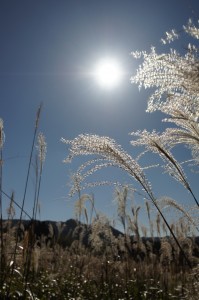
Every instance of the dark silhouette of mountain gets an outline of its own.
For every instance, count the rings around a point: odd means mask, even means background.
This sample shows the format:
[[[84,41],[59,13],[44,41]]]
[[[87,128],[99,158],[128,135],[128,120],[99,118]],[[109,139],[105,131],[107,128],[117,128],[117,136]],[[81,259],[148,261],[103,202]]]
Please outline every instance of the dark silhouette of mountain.
[[[33,242],[40,246],[44,245],[46,246],[53,247],[56,243],[63,247],[70,247],[74,241],[77,241],[86,247],[92,247],[91,242],[92,226],[85,224],[73,219],[70,219],[65,222],[48,221],[41,221],[35,220],[34,222],[29,220],[24,220],[20,221],[16,219],[11,220],[3,220],[3,232],[10,232],[14,233],[17,238],[22,241],[29,232],[34,239]],[[135,236],[131,236],[128,243],[126,244],[126,248],[129,254],[135,258],[135,259],[142,260],[148,257],[152,254],[158,257],[160,257],[162,249],[161,248],[161,243],[163,238],[157,237],[152,238],[150,237],[143,237],[138,240]],[[192,256],[196,258],[198,262],[199,256],[199,237],[186,237],[183,242],[184,247],[191,247]],[[124,238],[124,234],[118,230],[108,225],[105,226],[109,226],[110,231],[113,236],[117,239],[119,236]],[[172,238],[168,237],[164,237],[164,241],[167,241],[171,246],[173,252],[175,252],[174,245]],[[102,229],[99,234],[101,240],[106,241],[107,237],[102,227]]]

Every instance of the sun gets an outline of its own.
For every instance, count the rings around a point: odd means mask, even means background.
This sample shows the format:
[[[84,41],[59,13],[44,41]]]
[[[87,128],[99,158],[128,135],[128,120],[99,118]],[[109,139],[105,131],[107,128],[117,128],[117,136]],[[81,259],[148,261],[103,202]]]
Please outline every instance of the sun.
[[[122,72],[121,68],[119,64],[115,59],[108,58],[100,60],[97,65],[94,73],[96,80],[100,86],[101,86],[105,88],[112,88],[117,86],[120,82],[122,78]]]

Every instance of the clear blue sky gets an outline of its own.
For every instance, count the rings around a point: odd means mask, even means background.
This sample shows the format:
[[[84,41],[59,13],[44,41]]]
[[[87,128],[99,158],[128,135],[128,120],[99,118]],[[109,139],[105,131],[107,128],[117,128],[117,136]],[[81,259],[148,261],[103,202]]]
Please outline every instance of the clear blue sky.
[[[129,132],[144,128],[162,130],[161,117],[158,113],[150,114],[145,113],[149,91],[138,91],[138,86],[130,84],[130,75],[135,74],[138,63],[129,55],[131,51],[140,50],[150,50],[151,45],[157,46],[158,51],[166,51],[159,41],[166,31],[174,28],[181,30],[182,26],[187,23],[189,17],[196,21],[199,17],[199,2],[184,0],[149,0],[100,1],[90,0],[52,0],[0,0],[0,116],[4,121],[6,140],[4,148],[3,188],[9,195],[14,189],[15,199],[20,205],[22,198],[34,126],[35,116],[39,103],[43,102],[40,129],[46,137],[48,147],[42,182],[40,198],[41,206],[41,219],[60,220],[65,220],[73,216],[73,209],[74,199],[68,198],[68,190],[69,176],[78,164],[76,160],[74,164],[66,165],[61,162],[67,155],[67,147],[59,141],[61,137],[71,139],[82,133],[91,133],[109,136],[115,139],[133,156],[138,150],[134,150],[129,144],[130,139]],[[89,73],[98,60],[106,56],[117,58],[126,73],[120,85],[111,90],[103,90]],[[159,173],[152,171],[151,179],[155,192],[159,196],[167,194],[179,200],[187,201],[188,197],[181,186],[175,184],[166,176],[161,177]],[[114,215],[113,194],[113,188],[100,188],[89,192],[94,192],[97,209],[110,215]],[[34,185],[34,177],[32,173],[25,208],[31,214],[33,197],[31,190]],[[107,179],[117,179],[127,183],[128,177],[124,174],[120,174],[118,179],[115,172],[107,171]],[[176,45],[183,48],[187,41],[180,40]],[[8,204],[8,200],[4,199],[4,209]],[[192,178],[196,189],[196,179]],[[181,158],[185,155],[180,152]]]

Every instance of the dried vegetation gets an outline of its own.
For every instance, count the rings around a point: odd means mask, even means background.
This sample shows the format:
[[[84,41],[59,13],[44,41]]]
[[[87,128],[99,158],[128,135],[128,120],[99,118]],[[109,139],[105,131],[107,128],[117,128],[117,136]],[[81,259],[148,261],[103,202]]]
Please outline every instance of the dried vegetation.
[[[131,55],[144,61],[131,79],[132,83],[136,83],[141,87],[153,89],[148,102],[147,112],[161,111],[166,117],[163,121],[172,125],[160,133],[144,131],[131,132],[133,146],[141,147],[141,154],[135,159],[112,139],[108,137],[82,134],[72,140],[61,139],[65,144],[69,145],[69,154],[65,162],[71,162],[76,156],[91,155],[91,159],[80,166],[74,175],[71,194],[77,193],[79,197],[76,205],[77,225],[68,235],[59,223],[57,238],[48,242],[54,233],[54,227],[48,224],[48,236],[35,234],[39,204],[40,187],[46,150],[45,136],[37,133],[41,110],[41,106],[37,113],[35,128],[27,173],[27,178],[21,206],[16,202],[13,194],[9,197],[4,191],[2,185],[2,171],[4,138],[3,121],[0,120],[0,193],[1,235],[0,239],[1,261],[1,282],[0,293],[1,299],[103,299],[194,299],[198,299],[199,285],[199,248],[197,235],[199,226],[199,203],[186,174],[186,170],[193,169],[198,173],[199,150],[199,62],[197,45],[190,43],[181,55],[173,48],[167,53],[158,54],[153,46],[150,53],[136,51]],[[127,173],[135,184],[134,193],[140,193],[136,186],[140,186],[146,202],[130,208],[127,204],[130,187],[124,186],[116,191],[118,214],[123,233],[117,234],[110,225],[110,221],[96,211],[93,196],[82,194],[82,190],[91,186],[109,184],[108,182],[86,183],[89,176],[106,167],[116,167]],[[148,151],[156,154],[165,172],[183,186],[191,200],[185,208],[180,201],[165,197],[160,199],[156,196],[145,172],[150,166],[142,166],[140,161]],[[24,207],[35,142],[38,135],[38,158],[35,165],[35,193],[32,215],[26,212]],[[189,148],[190,157],[183,164],[174,156],[175,148],[179,146]],[[183,28],[185,33],[198,42],[199,30],[190,20]],[[10,199],[7,222],[3,223],[2,196]],[[180,35],[173,29],[162,40],[163,44],[170,43]],[[17,228],[12,226],[16,205],[21,212]],[[28,230],[23,230],[23,221],[21,216],[25,214],[31,220]],[[168,218],[167,209],[178,212],[178,218],[173,222]],[[146,208],[147,222],[140,224],[139,213]],[[87,200],[90,204],[90,212],[84,204]],[[84,226],[80,221],[83,216],[86,221]],[[23,232],[22,238],[18,237]]]

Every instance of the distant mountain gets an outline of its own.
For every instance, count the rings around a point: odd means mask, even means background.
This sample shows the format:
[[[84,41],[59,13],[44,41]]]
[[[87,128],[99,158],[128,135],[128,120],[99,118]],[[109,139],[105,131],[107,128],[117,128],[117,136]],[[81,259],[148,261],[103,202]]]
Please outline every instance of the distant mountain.
[[[28,220],[22,220],[20,224],[18,219],[8,220],[3,220],[3,233],[9,232],[17,236],[21,242],[28,233],[34,238],[34,241],[39,247],[43,245],[52,247],[56,244],[58,244],[65,248],[66,247],[70,247],[74,241],[77,241],[86,247],[92,247],[92,242],[91,242],[95,228],[95,222],[93,226],[85,224],[73,219],[70,219],[65,222],[48,221],[34,221],[34,223]],[[172,238],[168,237],[161,238],[157,237],[153,238],[149,237],[143,237],[138,241],[135,236],[131,236],[126,244],[126,248],[130,255],[131,255],[137,259],[142,260],[153,255],[160,257],[163,250],[163,240],[171,249],[175,258],[175,244]],[[111,246],[111,236],[115,239],[123,239],[125,242],[124,234],[118,230],[106,224],[104,228],[102,223],[102,227],[98,229],[98,242],[100,240],[105,243],[109,242]],[[191,253],[196,263],[199,263],[199,237],[187,237],[181,241],[183,248]],[[120,253],[122,255],[121,250]]]
[[[17,219],[10,220],[3,220],[3,231],[4,233],[11,230],[18,236],[19,240],[22,240],[27,232],[30,230],[31,226],[35,236],[35,240],[39,242],[44,242],[47,244],[52,246],[54,243],[58,243],[64,246],[70,246],[73,241],[79,239],[81,234],[81,239],[86,246],[88,245],[89,235],[91,234],[92,230],[91,226],[82,223],[74,219],[70,219],[65,222],[60,222],[45,220],[47,221],[41,221],[37,220],[33,222],[29,220],[22,220],[21,222]],[[113,235],[117,238],[120,235],[124,234],[112,227],[110,227]]]

